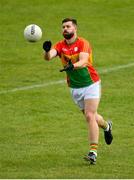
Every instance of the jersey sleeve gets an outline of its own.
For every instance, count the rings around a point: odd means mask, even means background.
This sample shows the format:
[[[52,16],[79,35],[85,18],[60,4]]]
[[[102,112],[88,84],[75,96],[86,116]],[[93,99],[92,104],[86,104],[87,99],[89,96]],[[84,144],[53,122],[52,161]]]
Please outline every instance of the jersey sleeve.
[[[56,49],[58,57],[59,56],[61,55],[61,43],[59,42],[57,43],[52,47],[55,49]]]
[[[80,47],[81,47],[80,51],[82,52],[89,53],[90,54],[92,50],[91,46],[90,46],[89,42],[84,39],[81,41]]]

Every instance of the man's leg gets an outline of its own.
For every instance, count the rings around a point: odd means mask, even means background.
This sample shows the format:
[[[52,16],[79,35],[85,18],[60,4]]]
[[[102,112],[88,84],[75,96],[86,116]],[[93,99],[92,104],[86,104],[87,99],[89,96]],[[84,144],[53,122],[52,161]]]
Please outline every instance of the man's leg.
[[[98,124],[98,126],[104,129],[107,129],[108,125],[107,121],[104,120],[104,119],[100,114],[96,113],[96,120]]]
[[[88,125],[88,131],[89,129],[88,134],[89,132],[88,136],[90,144],[90,149],[89,153],[87,157],[87,161],[89,159],[92,164],[93,162],[93,165],[96,161],[97,154],[97,150],[99,138],[99,129],[98,124],[96,120],[96,116],[97,110],[99,103],[99,99],[86,99],[84,102],[84,112]]]
[[[104,120],[102,116],[100,114],[96,113],[96,120],[98,124],[99,127],[103,128],[104,132],[105,143],[106,142],[109,146],[111,144],[113,139],[112,132],[112,123],[113,122],[109,121],[108,122]]]

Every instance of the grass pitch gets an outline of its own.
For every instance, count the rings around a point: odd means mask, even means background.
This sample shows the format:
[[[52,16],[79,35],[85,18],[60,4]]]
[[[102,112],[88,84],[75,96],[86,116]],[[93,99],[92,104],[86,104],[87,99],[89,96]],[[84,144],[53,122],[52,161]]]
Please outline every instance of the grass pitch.
[[[93,47],[94,64],[100,73],[102,69],[106,69],[132,63],[134,62],[134,26],[133,22],[134,12],[134,0],[113,0],[109,1],[103,0],[90,0],[84,1],[78,0],[76,4],[71,0],[66,1],[56,0],[43,1],[43,0],[24,1],[14,0],[15,1],[0,0],[0,103],[0,178],[6,179],[13,178],[19,179],[24,178],[34,179],[35,178],[56,178],[61,179],[68,178],[83,179],[98,178],[102,179],[107,178],[134,178],[134,143],[133,139],[134,133],[134,114],[133,110],[134,88],[134,70],[133,66],[118,70],[110,71],[105,74],[101,74],[102,84],[102,99],[100,104],[99,111],[106,119],[111,118],[113,122],[113,130],[114,140],[112,145],[108,146],[105,144],[102,131],[100,131],[100,141],[98,153],[97,166],[89,166],[82,158],[88,151],[87,129],[84,117],[72,101],[69,91],[65,83],[57,84],[38,88],[34,88],[20,91],[1,93],[16,88],[26,87],[53,82],[60,80],[64,80],[65,74],[58,71],[62,67],[58,58],[50,62],[44,62],[42,56],[42,44],[44,40],[51,39],[53,43],[62,38],[60,31],[61,20],[66,17],[73,17],[78,20],[79,28],[78,34],[84,37],[90,41]],[[42,40],[36,43],[29,43],[24,40],[23,33],[25,26],[32,23],[38,24],[43,29],[43,36]]]

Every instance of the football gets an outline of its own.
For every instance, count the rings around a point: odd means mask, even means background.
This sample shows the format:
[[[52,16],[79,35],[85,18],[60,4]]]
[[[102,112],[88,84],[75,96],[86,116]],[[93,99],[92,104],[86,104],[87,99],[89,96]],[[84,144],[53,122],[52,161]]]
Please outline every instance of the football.
[[[27,41],[31,42],[35,42],[39,41],[42,37],[42,31],[40,27],[38,25],[34,24],[29,24],[31,25],[26,26],[24,30],[24,37]]]

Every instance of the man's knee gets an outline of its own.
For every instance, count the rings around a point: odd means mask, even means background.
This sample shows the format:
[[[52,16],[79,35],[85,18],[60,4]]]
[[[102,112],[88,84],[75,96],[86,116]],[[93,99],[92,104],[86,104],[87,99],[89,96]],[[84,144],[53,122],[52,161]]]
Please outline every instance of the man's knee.
[[[87,111],[89,112],[85,112],[85,115],[87,122],[93,121],[95,118],[95,113],[91,111]]]

